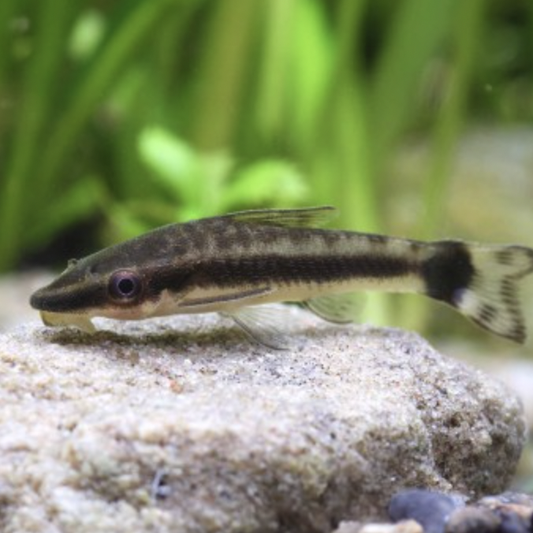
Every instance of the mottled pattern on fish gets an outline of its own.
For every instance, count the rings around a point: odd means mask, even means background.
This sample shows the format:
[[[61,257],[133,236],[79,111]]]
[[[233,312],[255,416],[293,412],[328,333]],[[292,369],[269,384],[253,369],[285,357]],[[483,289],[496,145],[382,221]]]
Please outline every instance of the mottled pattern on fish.
[[[315,228],[331,216],[333,209],[325,207],[300,210],[263,210],[238,213],[163,227],[131,240],[108,248],[72,264],[58,279],[32,296],[31,304],[38,309],[50,313],[137,319],[176,313],[192,313],[212,311],[231,313],[242,326],[245,307],[276,301],[304,301],[321,317],[344,321],[329,300],[327,308],[316,299],[358,290],[380,290],[400,292],[419,292],[453,306],[480,325],[499,335],[521,342],[526,335],[517,297],[516,280],[533,271],[533,250],[522,246],[487,246],[454,241],[424,242],[378,235]]]

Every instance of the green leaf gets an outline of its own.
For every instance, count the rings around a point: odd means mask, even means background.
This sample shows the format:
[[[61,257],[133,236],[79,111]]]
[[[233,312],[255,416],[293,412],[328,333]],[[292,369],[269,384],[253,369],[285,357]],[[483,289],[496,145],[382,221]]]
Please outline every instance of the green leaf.
[[[45,195],[50,193],[57,178],[56,174],[66,155],[77,141],[79,132],[96,106],[100,104],[105,93],[116,80],[134,53],[148,37],[152,38],[154,31],[172,9],[176,9],[179,4],[176,0],[155,0],[148,2],[141,0],[125,0],[116,5],[109,19],[106,33],[95,52],[79,70],[72,85],[66,95],[64,107],[58,115],[42,158],[40,179],[38,185],[39,192]]]
[[[416,102],[417,92],[423,73],[427,71],[430,60],[449,34],[454,18],[457,14],[458,0],[441,0],[436,2],[424,0],[406,0],[398,4],[397,14],[392,20],[391,28],[385,37],[385,41],[370,88],[370,110],[373,159],[376,165],[381,165],[399,136],[417,115]]]
[[[172,193],[175,199],[194,203],[196,199],[197,180],[201,178],[201,169],[199,160],[195,152],[184,142],[164,128],[158,126],[145,129],[139,136],[138,145],[139,152],[142,160],[154,174],[154,178],[158,180],[166,189]]]
[[[287,87],[290,92],[291,121],[295,136],[301,144],[307,144],[314,136],[313,128],[316,124],[316,118],[322,110],[322,104],[331,74],[334,60],[332,37],[327,28],[323,3],[310,0],[300,0],[295,4],[293,46],[290,52],[291,58],[289,83]]]
[[[223,201],[225,210],[235,206],[248,205],[252,206],[263,205],[288,205],[301,204],[309,195],[309,190],[304,178],[292,163],[282,160],[263,160],[252,164],[240,170],[225,191]]]
[[[103,238],[104,244],[109,245],[129,239],[145,233],[151,229],[151,225],[142,220],[133,210],[122,204],[115,204],[110,211]]]
[[[83,12],[74,26],[69,45],[71,55],[77,60],[89,57],[95,50],[101,41],[104,35],[106,22],[104,16],[99,12],[93,9],[89,9]]]

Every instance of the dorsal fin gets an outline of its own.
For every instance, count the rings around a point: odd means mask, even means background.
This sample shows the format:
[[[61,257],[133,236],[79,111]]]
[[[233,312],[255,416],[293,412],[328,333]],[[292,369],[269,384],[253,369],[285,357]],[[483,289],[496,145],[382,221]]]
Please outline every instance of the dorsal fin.
[[[328,206],[321,206],[317,207],[294,209],[265,209],[244,211],[232,213],[223,216],[243,223],[293,228],[319,227],[328,222],[337,215],[337,211],[334,207]]]

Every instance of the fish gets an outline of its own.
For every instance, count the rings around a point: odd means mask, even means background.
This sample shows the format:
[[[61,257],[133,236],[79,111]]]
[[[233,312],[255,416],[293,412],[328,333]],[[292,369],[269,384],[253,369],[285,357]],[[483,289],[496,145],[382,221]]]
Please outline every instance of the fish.
[[[91,319],[97,317],[125,320],[137,320],[168,315],[216,312],[229,317],[256,341],[271,348],[281,348],[284,343],[283,334],[268,318],[263,305],[275,302],[294,302],[302,304],[321,318],[334,323],[348,323],[354,320],[353,295],[359,291],[414,292],[449,305],[478,325],[498,336],[520,343],[526,340],[526,329],[519,299],[519,281],[533,272],[533,249],[525,246],[480,244],[456,240],[422,241],[383,235],[322,228],[336,215],[336,209],[330,206],[292,209],[264,209],[243,211],[161,227],[127,241],[111,246],[79,260],[70,260],[65,271],[49,284],[32,294],[29,304],[40,312],[44,324],[61,327],[72,325],[89,332],[95,331]]]

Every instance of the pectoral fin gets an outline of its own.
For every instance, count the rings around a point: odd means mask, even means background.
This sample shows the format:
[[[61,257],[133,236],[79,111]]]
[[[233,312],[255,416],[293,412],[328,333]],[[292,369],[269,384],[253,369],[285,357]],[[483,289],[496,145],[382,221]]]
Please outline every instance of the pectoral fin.
[[[279,350],[287,349],[289,339],[281,330],[287,319],[286,314],[279,306],[265,306],[248,307],[229,312],[221,313],[222,315],[231,317],[243,330],[251,339],[268,348]]]
[[[353,322],[360,312],[364,302],[363,301],[364,295],[351,293],[343,293],[323,296],[304,301],[304,305],[315,314],[326,321],[338,324],[345,324]]]
[[[266,295],[272,292],[272,288],[268,286],[265,286],[254,289],[244,290],[238,290],[213,294],[201,297],[197,297],[185,298],[180,301],[179,306],[188,308],[193,307],[212,306],[235,303],[238,304],[247,305],[247,301],[260,296]]]

